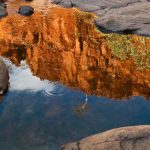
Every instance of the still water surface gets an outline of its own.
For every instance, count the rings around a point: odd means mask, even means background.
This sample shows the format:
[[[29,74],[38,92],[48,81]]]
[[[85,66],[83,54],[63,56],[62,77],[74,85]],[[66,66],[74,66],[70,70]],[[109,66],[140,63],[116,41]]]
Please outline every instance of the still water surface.
[[[40,80],[40,78],[33,76],[28,66],[23,61],[21,66],[17,67],[10,62],[5,60],[9,67],[10,77],[10,88],[8,93],[2,100],[0,104],[0,150],[58,150],[60,145],[64,143],[80,139],[89,135],[105,131],[113,128],[132,125],[150,124],[150,101],[145,99],[144,97],[132,97],[129,99],[120,100],[114,99],[109,99],[105,97],[88,95],[76,89],[66,87],[58,82],[51,82],[47,80]],[[41,11],[46,14],[50,7],[53,7],[48,0],[35,0],[32,2],[28,2],[17,0],[6,1],[7,8],[9,15],[16,13],[20,5],[29,5],[35,8],[35,11]]]
[[[89,135],[97,133],[110,129],[118,127],[131,125],[150,124],[150,102],[142,97],[131,97],[130,100],[124,100],[118,101],[98,96],[91,96],[84,93],[80,91],[75,89],[71,89],[56,82],[50,82],[46,80],[41,81],[38,77],[33,76],[27,65],[23,61],[21,66],[17,67],[6,60],[7,65],[9,66],[10,78],[10,89],[8,93],[0,104],[0,149],[5,150],[58,150],[60,145],[64,143],[80,139]]]

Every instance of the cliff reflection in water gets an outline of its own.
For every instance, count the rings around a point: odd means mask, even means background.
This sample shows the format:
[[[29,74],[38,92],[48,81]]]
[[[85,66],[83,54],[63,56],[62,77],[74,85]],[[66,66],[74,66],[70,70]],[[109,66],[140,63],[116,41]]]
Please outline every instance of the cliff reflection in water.
[[[89,94],[94,94],[102,96],[106,96],[112,98],[126,98],[132,95],[142,95],[146,97],[150,97],[150,78],[149,80],[150,71],[147,67],[140,70],[136,68],[133,57],[129,56],[128,59],[123,60],[115,56],[112,52],[111,46],[109,44],[107,36],[97,31],[93,23],[94,16],[91,14],[79,12],[78,10],[74,9],[56,8],[52,8],[46,16],[41,15],[41,13],[36,13],[30,17],[23,17],[19,15],[9,16],[0,21],[0,49],[1,55],[8,57],[17,64],[23,59],[25,59],[34,74],[42,79],[47,79],[53,81],[59,81],[68,86],[78,88]],[[131,38],[134,44],[143,46],[141,38],[133,35]],[[149,49],[150,40],[146,39],[144,46]]]

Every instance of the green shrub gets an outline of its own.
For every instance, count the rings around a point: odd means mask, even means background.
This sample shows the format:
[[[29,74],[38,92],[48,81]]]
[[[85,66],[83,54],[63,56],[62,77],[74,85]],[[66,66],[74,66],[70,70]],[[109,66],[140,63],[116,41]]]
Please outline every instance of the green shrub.
[[[146,41],[147,37],[139,37],[138,43],[140,44],[135,44],[133,43],[133,39],[131,35],[127,35],[113,34],[109,34],[105,36],[107,36],[107,40],[108,44],[112,51],[112,54],[118,58],[122,60],[125,60],[131,57],[134,59],[134,62],[138,69],[144,69],[149,68],[150,70],[150,47],[149,49],[146,45]]]

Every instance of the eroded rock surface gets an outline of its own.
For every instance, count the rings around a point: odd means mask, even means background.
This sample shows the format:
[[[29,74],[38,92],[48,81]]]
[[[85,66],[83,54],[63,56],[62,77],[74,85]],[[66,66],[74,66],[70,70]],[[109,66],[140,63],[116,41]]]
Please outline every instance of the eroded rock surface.
[[[131,127],[126,127],[114,129],[107,131],[103,133],[98,134],[88,137],[77,142],[67,144],[62,146],[61,149],[62,150],[149,150],[150,148],[150,126],[133,126]]]
[[[121,48],[123,52],[127,50],[134,50],[140,54],[143,49],[150,49],[150,39],[137,36],[134,35],[129,37],[116,35],[114,40],[115,35],[106,35],[96,30],[94,23],[93,25],[94,16],[88,13],[80,12],[76,9],[56,8],[52,8],[47,15],[43,15],[40,13],[35,13],[31,16],[25,17],[18,15],[9,16],[0,21],[0,54],[9,58],[18,65],[20,60],[25,59],[30,67],[33,73],[43,79],[47,79],[53,81],[59,81],[64,84],[69,86],[78,88],[89,94],[93,94],[110,97],[111,98],[126,98],[132,95],[142,95],[147,98],[150,97],[150,78],[149,80],[150,71],[148,68],[138,69],[134,62],[135,58],[127,53],[127,59],[122,60],[122,59],[113,54],[113,49]],[[144,56],[135,54],[142,57],[139,59],[142,60],[142,66],[145,59],[147,63],[149,62],[148,55],[144,53]]]
[[[114,0],[87,0],[52,0],[53,3],[58,4],[65,7],[75,7],[79,8],[84,11],[92,12],[96,13],[99,17],[97,18],[95,22],[98,29],[104,32],[108,33],[112,32],[119,33],[132,33],[140,35],[149,36],[150,36],[150,14],[149,10],[150,8],[150,4],[149,0],[122,0],[118,1]]]

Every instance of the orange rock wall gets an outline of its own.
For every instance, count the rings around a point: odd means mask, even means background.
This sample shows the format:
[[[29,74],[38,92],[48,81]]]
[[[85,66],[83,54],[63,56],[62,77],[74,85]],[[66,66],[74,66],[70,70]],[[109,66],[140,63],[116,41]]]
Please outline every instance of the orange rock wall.
[[[94,15],[87,13],[80,12],[76,9],[57,8],[55,7],[50,10],[47,16],[43,16],[39,12],[29,17],[25,17],[18,15],[8,16],[0,21],[0,54],[9,58],[18,65],[20,60],[25,59],[33,72],[36,75],[43,79],[48,79],[54,81],[59,81],[69,86],[79,88],[87,93],[105,96],[113,98],[119,98],[128,97],[132,95],[142,95],[146,97],[150,97],[150,70],[137,70],[133,62],[132,57],[125,61],[122,61],[116,58],[111,54],[111,50],[108,46],[106,36],[98,31],[96,29],[93,22]]]

